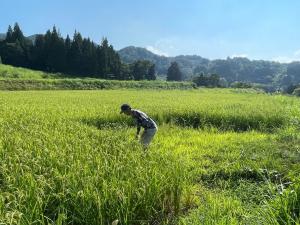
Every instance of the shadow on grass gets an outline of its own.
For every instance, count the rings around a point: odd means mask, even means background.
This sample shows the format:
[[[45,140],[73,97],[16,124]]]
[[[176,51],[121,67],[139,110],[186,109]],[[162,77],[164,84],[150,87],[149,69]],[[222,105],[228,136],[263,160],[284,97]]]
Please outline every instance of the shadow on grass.
[[[232,195],[236,196],[242,201],[248,204],[261,204],[265,201],[273,198],[286,189],[292,184],[291,180],[284,175],[279,173],[278,171],[271,171],[264,169],[257,170],[253,170],[249,168],[244,168],[246,169],[231,172],[219,171],[213,173],[200,176],[197,181],[199,183],[210,189],[226,191]]]
[[[153,119],[157,122],[158,125],[165,124],[169,124],[181,127],[188,128],[200,129],[209,127],[212,128],[216,128],[221,131],[228,131],[243,132],[253,130],[264,132],[273,132],[279,128],[281,128],[286,125],[285,117],[274,117],[252,116],[251,118],[243,116],[235,115],[228,115],[224,116],[218,115],[200,114],[202,113],[178,114],[174,113],[174,114],[153,115]],[[105,118],[101,117],[83,118],[82,117],[81,122],[99,129],[112,128],[131,127],[135,126],[135,122],[131,117],[119,116]]]
[[[255,169],[245,168],[245,169],[234,171],[228,171],[220,170],[210,174],[205,174],[201,175],[198,179],[198,181],[202,181],[203,182],[208,184],[206,185],[213,185],[215,181],[220,180],[224,180],[234,182],[236,182],[240,180],[246,180],[250,182],[263,182],[280,183],[284,182],[285,183],[289,183],[289,179],[282,174],[277,171],[270,171],[266,169],[261,169],[257,170]]]
[[[285,117],[267,117],[258,115],[254,116],[234,115],[229,114],[227,115],[217,114],[195,113],[190,113],[186,114],[172,114],[163,116],[164,121],[168,123],[172,123],[179,126],[186,127],[198,128],[211,127],[216,128],[223,131],[229,131],[242,132],[251,130],[255,130],[265,132],[272,132],[278,128],[283,127],[286,123]]]
[[[127,118],[105,118],[98,117],[94,118],[84,118],[79,121],[89,126],[91,126],[101,130],[104,129],[124,129],[124,127],[134,127],[135,125],[134,121],[131,121]]]

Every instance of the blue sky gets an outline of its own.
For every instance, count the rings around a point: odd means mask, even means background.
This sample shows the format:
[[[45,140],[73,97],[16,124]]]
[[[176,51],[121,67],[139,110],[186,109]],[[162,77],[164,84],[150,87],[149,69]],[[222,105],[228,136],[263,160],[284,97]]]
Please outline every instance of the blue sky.
[[[171,56],[183,54],[196,55],[212,59],[239,56],[243,56],[253,59],[262,59],[282,61],[282,62],[300,60],[300,0],[294,0],[207,0],[94,0],[13,0],[2,0],[0,6],[0,32],[6,32],[8,24],[19,23],[25,35],[29,35],[37,33],[43,33],[54,25],[58,27],[63,37],[67,34],[73,35],[75,29],[81,32],[83,36],[88,37],[99,43],[103,36],[107,37],[114,47],[118,49],[131,45],[147,48],[155,53]]]

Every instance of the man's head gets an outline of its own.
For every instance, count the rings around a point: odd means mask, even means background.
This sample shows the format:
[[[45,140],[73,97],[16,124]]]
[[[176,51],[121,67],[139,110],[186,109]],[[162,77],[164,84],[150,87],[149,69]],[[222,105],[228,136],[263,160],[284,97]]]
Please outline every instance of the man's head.
[[[130,105],[126,104],[122,104],[124,105],[121,105],[121,110],[120,114],[125,113],[123,114],[130,115],[131,115],[131,109]]]

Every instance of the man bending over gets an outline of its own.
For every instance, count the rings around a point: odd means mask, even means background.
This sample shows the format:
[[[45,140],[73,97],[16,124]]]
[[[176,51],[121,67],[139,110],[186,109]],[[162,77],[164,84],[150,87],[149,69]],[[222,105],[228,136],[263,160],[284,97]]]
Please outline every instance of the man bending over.
[[[124,113],[125,115],[132,116],[136,121],[137,129],[136,138],[139,138],[139,134],[142,126],[144,129],[144,130],[140,138],[140,141],[144,148],[147,148],[154,136],[158,129],[158,128],[155,122],[143,112],[135,109],[133,109],[127,104],[123,104],[121,107],[121,114]]]

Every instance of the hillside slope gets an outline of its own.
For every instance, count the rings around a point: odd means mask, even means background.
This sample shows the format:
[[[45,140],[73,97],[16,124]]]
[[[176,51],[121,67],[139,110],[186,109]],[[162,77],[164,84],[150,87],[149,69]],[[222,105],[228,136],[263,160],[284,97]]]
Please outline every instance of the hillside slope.
[[[174,57],[168,57],[157,55],[143,48],[131,46],[119,50],[118,52],[123,62],[131,63],[137,60],[149,60],[155,63],[158,74],[166,75],[168,67],[172,61],[177,61],[184,75],[185,79],[189,79],[193,74],[202,72],[205,74],[212,73],[216,73],[230,82],[239,81],[255,83],[259,83],[279,86],[288,85],[291,83],[300,83],[300,63],[298,62],[287,64],[277,62],[262,60],[250,60],[246,58],[237,57],[233,58],[211,60],[195,55],[182,55]]]

